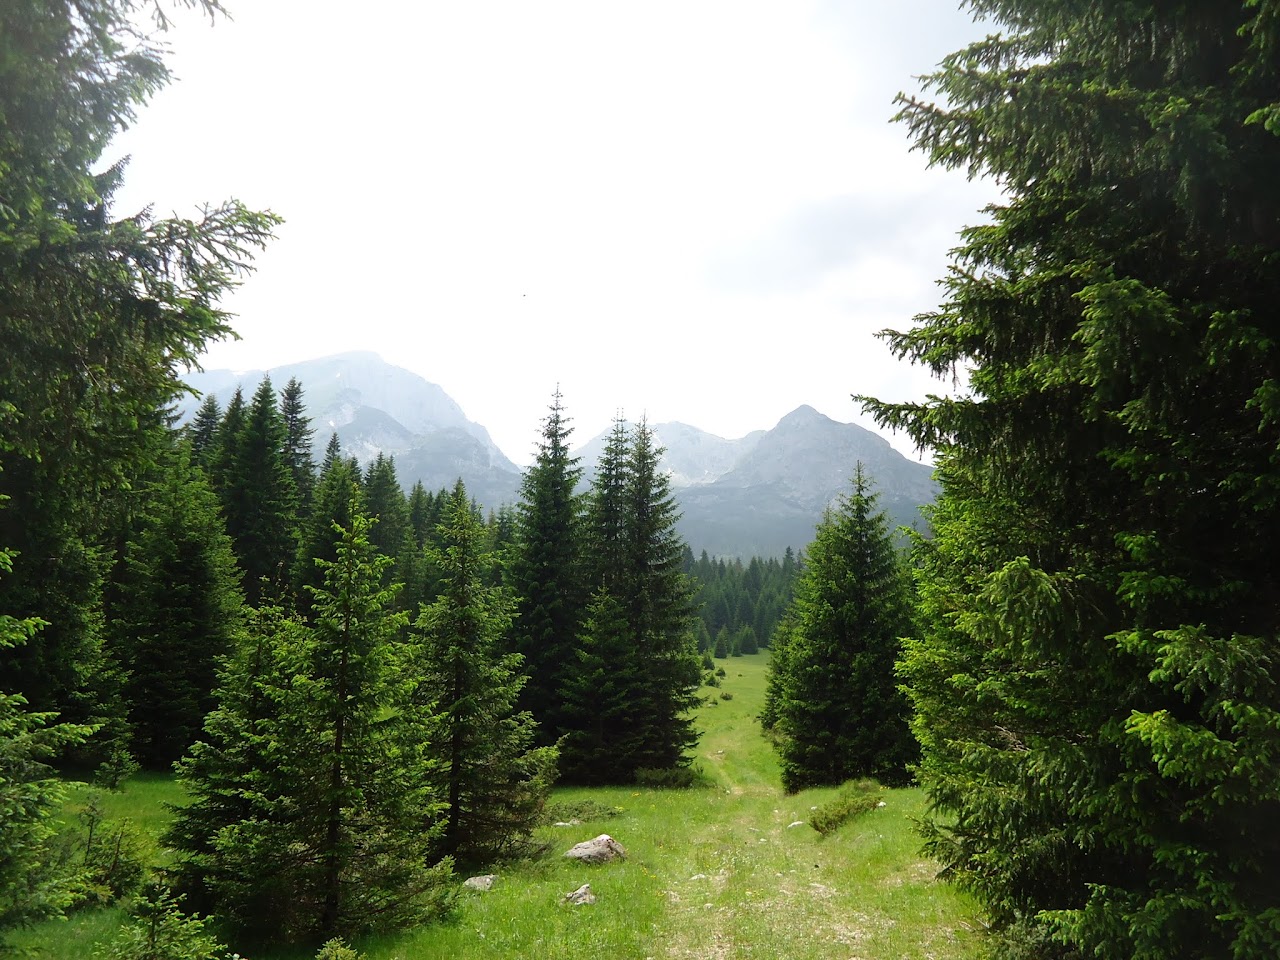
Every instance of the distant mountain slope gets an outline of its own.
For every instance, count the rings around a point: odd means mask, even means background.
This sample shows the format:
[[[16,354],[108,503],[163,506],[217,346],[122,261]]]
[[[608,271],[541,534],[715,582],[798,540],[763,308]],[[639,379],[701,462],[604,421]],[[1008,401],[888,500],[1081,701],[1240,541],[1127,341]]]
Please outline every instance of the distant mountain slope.
[[[836,422],[808,406],[802,406],[781,419],[771,431],[758,431],[738,440],[726,440],[680,423],[654,425],[654,431],[666,451],[661,462],[671,477],[683,514],[678,527],[692,548],[723,556],[781,556],[788,546],[798,551],[809,543],[825,508],[849,490],[856,463],[862,462],[881,498],[880,503],[893,525],[920,526],[920,506],[933,501],[937,492],[931,467],[911,461],[896,451],[884,438],[855,424]],[[589,477],[604,443],[604,433],[577,450]]]
[[[397,474],[407,491],[420,479],[431,492],[453,485],[460,476],[471,494],[482,504],[495,506],[516,500],[521,471],[493,442],[485,428],[467,419],[461,408],[443,389],[408,370],[389,364],[373,352],[352,352],[261,370],[242,371],[214,370],[189,374],[186,382],[204,394],[214,394],[224,407],[238,385],[248,397],[267,372],[278,391],[294,376],[302,383],[307,410],[315,430],[315,447],[320,454],[336,431],[344,452],[367,464],[380,452],[396,457]],[[191,416],[200,401],[186,402],[183,417]]]

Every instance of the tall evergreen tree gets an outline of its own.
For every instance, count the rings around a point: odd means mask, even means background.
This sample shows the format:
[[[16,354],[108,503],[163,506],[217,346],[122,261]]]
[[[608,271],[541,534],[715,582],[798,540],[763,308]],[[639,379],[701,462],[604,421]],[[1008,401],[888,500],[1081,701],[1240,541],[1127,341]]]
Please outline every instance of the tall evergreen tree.
[[[183,391],[180,376],[206,345],[231,331],[217,300],[247,266],[250,251],[265,242],[276,219],[233,203],[210,209],[199,220],[154,220],[146,213],[113,220],[112,197],[123,182],[124,163],[103,167],[101,156],[112,138],[168,79],[161,47],[134,18],[137,4],[99,0],[51,5],[40,0],[15,0],[0,5],[0,117],[0,179],[0,315],[3,319],[3,361],[0,365],[0,469],[12,506],[0,515],[0,542],[17,551],[12,575],[0,583],[0,608],[20,620],[39,615],[51,624],[28,643],[0,652],[0,683],[9,691],[21,688],[35,710],[61,710],[64,719],[97,713],[95,683],[102,655],[99,623],[102,579],[112,558],[101,542],[116,500],[136,477],[159,412]],[[198,6],[214,15],[219,5],[198,0]]]
[[[192,461],[207,470],[217,448],[218,430],[223,415],[216,396],[210,394],[204,398],[191,423],[187,428],[187,433],[190,440]]]
[[[632,634],[639,662],[636,704],[643,729],[635,759],[637,767],[667,768],[688,763],[685,751],[696,743],[698,735],[689,712],[696,704],[701,675],[692,629],[692,587],[683,572],[684,543],[676,529],[678,511],[668,475],[660,469],[661,448],[655,445],[653,433],[643,418],[634,430],[628,459],[625,492],[625,570],[617,582],[617,597]]]
[[[231,457],[229,472],[222,477],[224,506],[227,528],[244,574],[244,590],[250,605],[257,605],[264,588],[277,595],[287,582],[289,570],[297,550],[297,521],[298,497],[292,470],[286,458],[284,425],[277,407],[275,392],[269,377],[264,377],[255,391]]]
[[[860,463],[853,478],[852,493],[827,512],[809,548],[807,565],[798,582],[783,656],[770,662],[778,681],[773,682],[784,786],[789,792],[816,785],[837,785],[852,778],[871,777],[898,785],[907,779],[907,765],[915,759],[916,746],[908,727],[908,709],[894,673],[901,637],[911,632],[906,571],[897,555],[884,513],[876,509],[877,498]]]
[[[218,659],[229,652],[243,612],[235,559],[218,510],[218,501],[202,472],[193,466],[187,443],[176,444],[143,492],[145,509],[124,553],[110,611],[112,643],[125,671],[124,693],[132,735],[132,753],[145,766],[166,769],[182,755],[202,728],[205,715],[212,709]]]
[[[1165,5],[1104,2],[985,2],[970,4],[1005,30],[948,59],[931,81],[946,105],[906,101],[902,115],[933,161],[991,174],[1007,191],[986,225],[966,231],[942,306],[890,340],[896,351],[947,377],[967,371],[965,395],[904,406],[870,404],[879,417],[934,449],[945,491],[934,515],[936,538],[921,547],[920,597],[928,622],[906,651],[905,668],[924,751],[921,771],[936,808],[929,847],[951,876],[977,893],[1010,956],[1259,960],[1280,955],[1280,904],[1272,874],[1280,849],[1274,816],[1280,807],[1280,676],[1275,647],[1280,614],[1276,377],[1280,356],[1273,320],[1280,284],[1275,265],[1280,229],[1280,77],[1275,69],[1280,23],[1275,2]]]
[[[281,394],[280,414],[284,429],[284,456],[294,480],[294,485],[300,509],[309,504],[316,478],[316,469],[312,454],[312,444],[315,431],[311,426],[311,420],[306,414],[303,385],[296,377],[291,377]]]
[[[90,729],[65,723],[52,724],[53,714],[32,712],[23,695],[0,693],[0,884],[0,938],[13,928],[60,914],[70,901],[70,890],[46,869],[50,856],[49,844],[64,796],[61,784],[43,762],[68,746],[82,741]],[[19,619],[0,614],[0,651],[26,643],[44,623],[36,618]],[[7,574],[12,568],[12,551],[0,550],[0,573]],[[5,952],[5,943],[0,939],[0,953]]]
[[[520,656],[506,651],[512,604],[501,589],[487,585],[487,568],[492,559],[486,548],[486,531],[472,509],[460,480],[446,503],[440,529],[441,548],[438,559],[443,579],[441,597],[423,609],[417,623],[418,651],[412,658],[412,672],[419,679],[417,696],[434,718],[433,732],[438,763],[430,776],[436,793],[445,800],[439,851],[464,863],[479,864],[524,851],[540,817],[556,768],[557,749],[553,746],[535,747],[536,723],[529,712],[516,712],[517,694],[526,681]]]
[[[568,446],[572,430],[557,387],[544,427],[535,462],[523,475],[518,517],[516,547],[513,553],[509,582],[517,597],[517,617],[513,630],[514,650],[522,655],[530,678],[522,693],[522,705],[538,720],[543,743],[553,743],[566,731],[563,709],[565,683],[580,633],[581,616],[585,601],[579,552],[582,505],[575,491],[581,472]]]
[[[338,455],[335,448],[335,456],[326,456],[326,466],[319,478],[304,522],[301,526],[298,549],[292,568],[292,579],[297,610],[309,619],[313,604],[313,592],[324,583],[323,568],[318,561],[332,562],[337,559],[338,539],[335,535],[335,526],[348,530],[352,521],[352,508],[362,509],[362,496],[358,472],[352,462]]]
[[[392,561],[375,553],[368,539],[369,521],[357,512],[340,538],[337,560],[323,563],[325,586],[314,590],[314,627],[281,618],[273,635],[259,640],[267,663],[245,693],[243,677],[227,677],[233,694],[209,720],[210,743],[200,746],[182,768],[198,802],[191,816],[181,808],[169,839],[181,853],[180,874],[210,895],[223,913],[236,924],[286,940],[312,941],[416,922],[441,910],[450,863],[427,867],[424,855],[437,834],[437,801],[430,788],[427,731],[404,693],[402,652],[395,640],[403,616],[389,611],[393,591],[381,586],[382,568]],[[264,750],[270,769],[236,767],[235,760],[261,760],[225,737],[247,727]],[[237,817],[221,824],[212,818],[221,812]],[[237,711],[256,706],[259,719]]]

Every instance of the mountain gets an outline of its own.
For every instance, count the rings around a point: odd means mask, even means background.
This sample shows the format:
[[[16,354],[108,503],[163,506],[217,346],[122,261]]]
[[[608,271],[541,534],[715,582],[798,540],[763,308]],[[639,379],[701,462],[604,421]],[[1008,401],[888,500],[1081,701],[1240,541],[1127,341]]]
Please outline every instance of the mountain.
[[[765,432],[759,429],[739,439],[728,440],[679,422],[650,425],[659,445],[665,449],[661,467],[670,475],[674,487],[684,487],[714,482],[726,473],[753,449]],[[584,479],[590,479],[594,474],[596,465],[605,447],[609,431],[604,431],[574,451],[584,470]]]
[[[467,419],[461,408],[442,388],[405,369],[389,364],[373,352],[353,352],[276,367],[268,371],[213,370],[188,374],[185,381],[202,394],[214,394],[224,407],[238,385],[248,397],[267,372],[278,390],[295,376],[303,386],[305,403],[315,431],[316,458],[318,462],[332,433],[337,433],[344,453],[367,465],[381,452],[395,457],[398,477],[407,492],[419,479],[431,492],[451,487],[461,476],[472,496],[485,506],[514,502],[518,494],[521,471],[494,443],[484,427]],[[188,399],[180,413],[184,420],[193,414],[200,400]]]
[[[783,417],[770,431],[759,430],[737,439],[725,439],[680,422],[651,425],[665,451],[661,464],[670,476],[682,513],[678,528],[694,551],[720,556],[781,556],[788,545],[798,552],[809,543],[826,507],[847,491],[856,464],[861,461],[881,495],[881,504],[894,525],[919,525],[919,507],[937,496],[931,468],[902,457],[884,438],[857,425],[834,421],[806,405]],[[452,486],[460,475],[471,493],[486,509],[517,501],[522,472],[440,387],[369,352],[354,352],[272,368],[269,372],[278,390],[294,376],[303,384],[305,403],[314,428],[317,462],[334,431],[346,453],[367,464],[381,452],[395,457],[398,476],[406,491],[420,479],[431,492]],[[266,371],[215,370],[187,375],[187,383],[204,394],[213,393],[224,407],[237,385],[250,395]],[[587,478],[593,473],[608,431],[575,450]],[[200,400],[190,398],[180,412],[184,420],[193,414]]]
[[[806,405],[785,416],[770,431],[757,431],[737,440],[726,440],[681,423],[656,424],[652,429],[665,450],[661,463],[670,475],[682,512],[679,530],[694,550],[722,556],[781,556],[788,546],[798,551],[809,543],[826,507],[848,491],[856,463],[861,462],[880,495],[880,503],[893,526],[920,526],[920,506],[932,502],[937,493],[931,467],[911,461],[896,451],[884,438],[856,424],[836,422]],[[589,476],[607,435],[601,433],[577,451]]]

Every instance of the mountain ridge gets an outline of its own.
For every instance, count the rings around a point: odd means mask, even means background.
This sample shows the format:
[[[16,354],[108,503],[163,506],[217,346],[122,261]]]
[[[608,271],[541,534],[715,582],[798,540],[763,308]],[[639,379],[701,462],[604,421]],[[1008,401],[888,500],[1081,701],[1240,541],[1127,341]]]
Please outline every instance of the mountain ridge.
[[[781,556],[787,547],[800,552],[810,541],[824,511],[848,490],[856,464],[861,461],[881,498],[881,505],[894,525],[921,525],[920,506],[933,501],[937,491],[931,467],[906,459],[881,436],[858,425],[839,422],[804,404],[780,418],[774,427],[729,440],[678,420],[650,425],[664,451],[661,466],[669,476],[682,513],[677,527],[692,549],[718,556]],[[441,387],[366,350],[256,370],[208,370],[186,376],[188,385],[225,403],[238,385],[248,395],[267,374],[279,390],[294,376],[301,382],[318,456],[335,432],[345,452],[366,465],[380,453],[395,457],[398,477],[406,491],[420,480],[430,491],[451,487],[460,476],[475,499],[490,510],[518,500],[522,471]],[[607,430],[574,448],[588,480],[604,445]],[[192,416],[200,400],[191,397],[179,408],[180,420]]]

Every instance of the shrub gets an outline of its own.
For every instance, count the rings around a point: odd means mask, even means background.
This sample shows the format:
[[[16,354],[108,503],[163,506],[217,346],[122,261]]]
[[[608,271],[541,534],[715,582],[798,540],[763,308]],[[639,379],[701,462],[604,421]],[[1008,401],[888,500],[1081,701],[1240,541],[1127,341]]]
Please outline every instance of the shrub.
[[[197,915],[186,915],[179,909],[179,900],[166,888],[157,888],[153,897],[141,896],[134,908],[134,922],[124,928],[105,953],[106,960],[223,960],[227,949],[204,928],[210,921]]]
[[[733,693],[726,691],[720,693],[720,699],[728,701],[733,699]]]
[[[335,938],[326,942],[315,956],[315,960],[367,960],[366,956],[346,944],[342,938]]]
[[[850,820],[876,808],[880,801],[879,797],[880,785],[873,780],[859,780],[844,785],[835,798],[819,806],[812,814],[809,820],[810,825],[824,837],[834,832]]]
[[[636,770],[634,782],[638,786],[654,788],[685,789],[709,785],[710,781],[700,767],[694,766],[658,768],[644,768]]]

